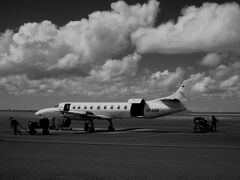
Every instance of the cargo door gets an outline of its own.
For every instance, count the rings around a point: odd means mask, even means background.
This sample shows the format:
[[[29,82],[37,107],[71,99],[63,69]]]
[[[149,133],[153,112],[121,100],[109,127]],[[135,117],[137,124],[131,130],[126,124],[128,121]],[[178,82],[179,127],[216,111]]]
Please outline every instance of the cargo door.
[[[132,117],[144,117],[144,111],[145,101],[142,99],[140,102],[136,103],[132,103],[131,106],[130,112]]]

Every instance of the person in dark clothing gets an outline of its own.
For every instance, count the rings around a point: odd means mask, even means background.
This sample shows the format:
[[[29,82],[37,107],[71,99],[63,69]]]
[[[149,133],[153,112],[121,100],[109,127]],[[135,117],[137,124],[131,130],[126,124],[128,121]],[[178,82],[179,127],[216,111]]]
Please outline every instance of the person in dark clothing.
[[[53,117],[52,120],[52,125],[48,128],[52,130],[57,130],[57,128],[55,124],[55,119],[57,118]]]
[[[45,135],[49,134],[49,120],[47,118],[44,118],[40,119],[39,123],[41,128],[42,128],[42,133]]]
[[[14,135],[18,135],[19,133],[19,136],[21,132],[22,131],[18,130],[19,122],[15,119],[12,117],[10,117],[11,125],[11,129],[13,129],[13,131]]]
[[[37,132],[35,128],[36,128],[35,124],[37,123],[29,121],[28,123],[29,133],[31,135],[35,135]]]
[[[212,119],[212,130],[216,132],[217,130],[217,124],[218,120],[213,114]]]

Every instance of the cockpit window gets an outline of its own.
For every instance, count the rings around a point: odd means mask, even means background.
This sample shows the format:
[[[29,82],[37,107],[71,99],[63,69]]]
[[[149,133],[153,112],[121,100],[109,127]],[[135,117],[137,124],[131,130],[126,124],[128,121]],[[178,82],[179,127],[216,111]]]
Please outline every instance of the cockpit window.
[[[59,107],[59,105],[55,105],[54,107]]]

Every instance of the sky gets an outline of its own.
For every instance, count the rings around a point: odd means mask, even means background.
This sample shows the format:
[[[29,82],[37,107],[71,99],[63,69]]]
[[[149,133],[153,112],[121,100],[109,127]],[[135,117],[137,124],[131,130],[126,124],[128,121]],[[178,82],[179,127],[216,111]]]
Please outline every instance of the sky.
[[[155,0],[143,1],[130,0],[124,1],[100,0],[75,0],[52,1],[9,0],[1,2],[0,11],[0,109],[38,109],[53,106],[61,102],[68,101],[80,102],[85,101],[126,101],[130,98],[142,98],[149,100],[169,95],[175,91],[184,80],[188,80],[189,84],[186,92],[188,100],[185,104],[190,111],[198,111],[239,112],[240,98],[240,4],[232,1],[172,0]]]

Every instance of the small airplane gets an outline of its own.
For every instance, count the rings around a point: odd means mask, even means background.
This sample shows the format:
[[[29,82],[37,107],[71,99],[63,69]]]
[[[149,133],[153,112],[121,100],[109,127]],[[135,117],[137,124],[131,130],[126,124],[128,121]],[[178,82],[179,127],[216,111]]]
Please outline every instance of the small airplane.
[[[60,103],[56,106],[52,108],[48,108],[42,109],[36,112],[35,115],[41,118],[56,118],[54,119],[66,118],[72,120],[76,120],[85,121],[84,131],[95,131],[93,120],[104,120],[109,121],[108,131],[114,131],[112,120],[115,119],[145,118],[150,119],[168,115],[174,113],[184,111],[187,109],[181,102],[187,99],[184,92],[187,82],[185,80],[176,92],[169,96],[147,101],[143,99],[129,99],[128,102],[66,102]]]

